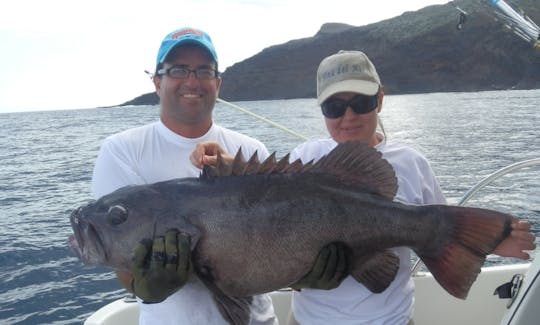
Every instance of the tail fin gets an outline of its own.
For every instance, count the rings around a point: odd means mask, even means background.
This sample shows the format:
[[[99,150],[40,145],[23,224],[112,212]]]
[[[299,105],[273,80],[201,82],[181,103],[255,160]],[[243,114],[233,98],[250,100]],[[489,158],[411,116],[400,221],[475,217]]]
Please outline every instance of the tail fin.
[[[439,208],[452,226],[446,239],[442,238],[443,246],[436,256],[418,254],[440,285],[451,294],[458,298],[465,299],[473,283],[479,274],[488,254],[492,253],[496,246],[510,234],[513,217],[507,214],[485,209],[450,206],[440,207]]]

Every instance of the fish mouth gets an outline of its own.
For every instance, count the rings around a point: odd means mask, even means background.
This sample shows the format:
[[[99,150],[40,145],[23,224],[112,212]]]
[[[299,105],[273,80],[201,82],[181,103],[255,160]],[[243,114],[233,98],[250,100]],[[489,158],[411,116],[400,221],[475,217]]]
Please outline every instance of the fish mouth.
[[[69,236],[68,241],[70,247],[81,260],[86,264],[101,264],[109,259],[103,241],[95,227],[92,224],[84,215],[80,206],[70,214],[70,221],[73,231],[73,235]]]

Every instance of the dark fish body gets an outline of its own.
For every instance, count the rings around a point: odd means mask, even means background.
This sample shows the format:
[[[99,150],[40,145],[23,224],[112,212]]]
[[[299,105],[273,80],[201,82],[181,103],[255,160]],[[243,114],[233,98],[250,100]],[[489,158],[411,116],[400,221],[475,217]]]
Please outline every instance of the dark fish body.
[[[513,217],[491,210],[440,205],[412,206],[392,201],[398,186],[392,167],[373,149],[358,143],[340,144],[327,156],[314,164],[287,163],[287,157],[278,162],[272,157],[264,163],[235,161],[232,166],[218,164],[216,169],[206,168],[201,178],[186,178],[146,185],[125,187],[75,211],[70,218],[76,239],[72,241],[82,260],[90,264],[105,265],[117,269],[129,270],[134,247],[142,239],[162,235],[167,229],[175,228],[192,236],[192,256],[197,276],[215,292],[226,297],[246,297],[287,287],[298,280],[308,272],[321,248],[331,242],[344,242],[352,251],[351,275],[374,292],[381,292],[389,285],[397,272],[399,261],[388,249],[399,246],[410,246],[421,258],[443,287],[455,297],[465,298],[487,255],[509,234]]]

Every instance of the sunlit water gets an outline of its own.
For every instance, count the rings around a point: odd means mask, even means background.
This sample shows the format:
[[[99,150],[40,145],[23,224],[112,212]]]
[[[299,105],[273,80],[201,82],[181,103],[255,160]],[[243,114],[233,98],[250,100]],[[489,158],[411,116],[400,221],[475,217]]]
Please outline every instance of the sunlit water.
[[[71,232],[68,217],[72,209],[87,202],[91,197],[90,185],[92,168],[101,142],[108,134],[157,120],[158,107],[123,107],[62,111],[0,114],[0,324],[81,324],[94,310],[126,294],[108,269],[83,266],[71,252],[66,241]],[[381,116],[390,139],[412,145],[428,157],[450,202],[455,204],[467,190],[486,176],[512,163],[540,157],[540,90],[514,91],[387,96]],[[491,208],[512,213],[531,222],[536,233],[540,233],[540,168],[527,168],[502,177],[483,191],[467,205]],[[326,130],[319,110],[314,99],[241,102],[237,104],[310,138],[326,137]],[[260,139],[281,157],[302,141],[292,136],[220,103],[215,110],[217,123]]]

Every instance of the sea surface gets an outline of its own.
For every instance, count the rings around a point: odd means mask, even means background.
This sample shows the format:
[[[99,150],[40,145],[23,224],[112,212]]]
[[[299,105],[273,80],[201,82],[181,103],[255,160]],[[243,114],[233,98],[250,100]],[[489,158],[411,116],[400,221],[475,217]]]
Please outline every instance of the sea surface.
[[[0,324],[81,324],[93,311],[126,294],[109,269],[83,266],[68,247],[67,239],[71,232],[68,216],[72,210],[92,198],[90,185],[93,166],[101,141],[110,134],[157,120],[159,111],[158,107],[139,106],[57,111],[0,114]],[[386,96],[381,116],[390,141],[400,141],[414,146],[428,158],[450,203],[457,203],[467,190],[488,175],[510,164],[540,157],[540,90],[463,93],[444,93]],[[468,205],[490,208],[512,213],[532,223],[534,232],[540,235],[540,168],[534,167],[516,171],[501,178],[481,191]],[[310,138],[327,137],[324,122],[314,99],[255,101],[234,103]],[[224,104],[219,104],[215,110],[216,123],[260,139],[281,157],[302,141],[298,138]],[[502,259],[495,263],[513,263],[513,259]]]

